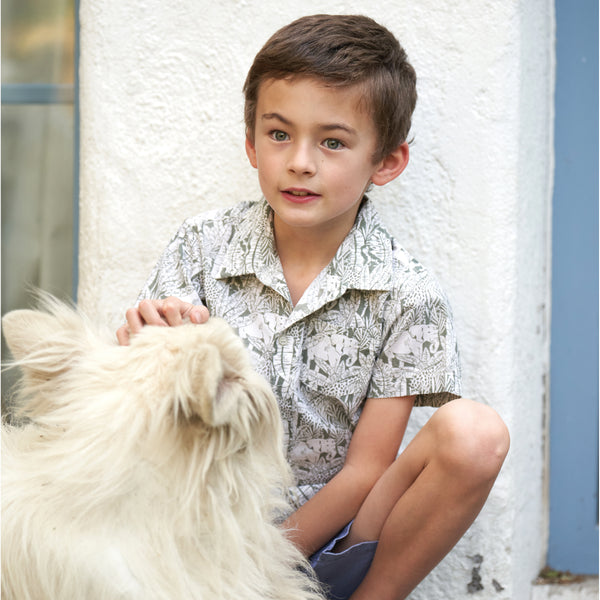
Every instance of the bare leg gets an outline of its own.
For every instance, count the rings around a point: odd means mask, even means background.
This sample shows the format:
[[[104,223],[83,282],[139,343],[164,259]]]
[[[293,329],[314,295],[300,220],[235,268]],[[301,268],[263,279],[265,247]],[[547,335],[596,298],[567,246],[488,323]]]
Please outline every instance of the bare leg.
[[[460,398],[438,409],[405,450],[379,480],[359,510],[349,535],[339,550],[361,541],[379,539],[378,548],[367,576],[352,596],[352,600],[402,600],[421,581],[458,541],[474,520],[485,502],[508,451],[509,437],[505,425],[492,408]]]

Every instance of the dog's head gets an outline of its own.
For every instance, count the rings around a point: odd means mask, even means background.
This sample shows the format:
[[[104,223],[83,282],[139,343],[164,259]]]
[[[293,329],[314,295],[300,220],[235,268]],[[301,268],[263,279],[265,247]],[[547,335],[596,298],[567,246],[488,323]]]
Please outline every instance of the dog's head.
[[[234,425],[248,428],[264,411],[272,415],[277,412],[276,402],[266,381],[252,369],[247,352],[241,341],[224,320],[212,318],[203,325],[186,324],[176,327],[146,327],[132,338],[130,347],[125,348],[131,372],[135,373],[133,381],[140,385],[154,381],[153,390],[158,399],[171,395],[173,416],[176,420],[216,427]]]
[[[43,300],[43,310],[18,310],[9,313],[2,318],[3,333],[14,358],[14,365],[21,368],[23,375],[22,393],[19,401],[21,414],[35,420],[64,409],[68,405],[97,403],[98,415],[103,414],[102,405],[106,406],[105,412],[131,409],[137,420],[146,422],[146,427],[163,427],[165,423],[175,423],[182,426],[218,428],[228,426],[234,426],[239,437],[248,439],[251,429],[259,422],[268,421],[268,427],[276,426],[279,419],[276,403],[269,386],[251,367],[247,353],[241,341],[223,320],[212,318],[203,325],[186,324],[178,327],[145,327],[142,332],[132,337],[130,347],[118,346],[112,333],[101,331],[76,310],[46,296]]]

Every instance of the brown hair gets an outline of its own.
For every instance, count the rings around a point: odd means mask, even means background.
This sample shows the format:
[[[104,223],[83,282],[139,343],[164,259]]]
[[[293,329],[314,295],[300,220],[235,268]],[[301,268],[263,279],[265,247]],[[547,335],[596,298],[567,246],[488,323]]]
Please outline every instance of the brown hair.
[[[259,87],[265,80],[298,77],[309,77],[321,79],[328,85],[344,87],[362,85],[365,104],[370,111],[377,131],[378,143],[373,160],[374,164],[384,158],[406,140],[411,124],[411,117],[417,100],[415,71],[408,61],[405,52],[391,32],[370,18],[360,15],[313,15],[301,18],[278,30],[266,43],[256,56],[247,76],[243,89],[245,97],[245,123],[248,137],[253,140]]]

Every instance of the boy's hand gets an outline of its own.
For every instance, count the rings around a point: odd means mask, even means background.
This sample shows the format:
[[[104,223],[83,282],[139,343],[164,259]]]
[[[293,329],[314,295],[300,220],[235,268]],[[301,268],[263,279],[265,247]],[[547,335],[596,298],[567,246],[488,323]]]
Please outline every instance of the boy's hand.
[[[128,309],[126,313],[126,323],[117,330],[116,335],[120,345],[129,345],[130,336],[141,331],[145,325],[166,326],[175,326],[180,325],[186,320],[199,324],[206,322],[210,316],[208,310],[205,306],[191,304],[173,296],[162,300],[142,300],[137,307]]]

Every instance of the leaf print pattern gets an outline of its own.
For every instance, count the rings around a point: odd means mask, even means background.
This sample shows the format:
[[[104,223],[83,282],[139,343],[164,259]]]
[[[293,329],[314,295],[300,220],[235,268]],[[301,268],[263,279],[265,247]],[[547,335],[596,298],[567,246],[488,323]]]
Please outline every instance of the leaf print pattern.
[[[186,220],[164,252],[138,298],[162,298],[173,295],[196,304],[205,303],[212,315],[222,317],[237,331],[247,347],[256,370],[269,380],[277,397],[284,426],[286,451],[298,485],[291,493],[297,505],[307,500],[342,468],[351,438],[366,398],[417,395],[416,405],[438,406],[460,394],[460,369],[451,312],[446,298],[435,279],[391,237],[383,227],[371,202],[365,198],[354,226],[329,265],[314,280],[296,306],[293,306],[274,244],[271,210],[265,201],[244,202],[232,208],[211,212]]]

